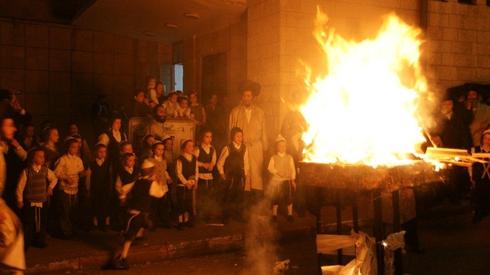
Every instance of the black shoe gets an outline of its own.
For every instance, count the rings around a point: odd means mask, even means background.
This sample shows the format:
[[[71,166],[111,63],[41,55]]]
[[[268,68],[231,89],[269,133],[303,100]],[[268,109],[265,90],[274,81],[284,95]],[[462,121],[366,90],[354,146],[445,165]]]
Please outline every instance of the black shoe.
[[[195,227],[194,226],[194,222],[192,221],[188,221],[183,224],[183,225],[189,228]]]
[[[294,218],[293,215],[288,215],[287,217],[287,221],[291,223],[294,222]]]
[[[123,258],[115,258],[107,267],[107,269],[121,270],[125,270],[129,269],[129,265],[127,261],[127,259]]]

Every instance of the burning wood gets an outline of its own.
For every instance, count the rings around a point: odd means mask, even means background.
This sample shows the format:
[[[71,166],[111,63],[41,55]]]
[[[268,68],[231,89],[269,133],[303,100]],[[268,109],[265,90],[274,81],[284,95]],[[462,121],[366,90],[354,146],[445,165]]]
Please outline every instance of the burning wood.
[[[443,163],[460,166],[467,167],[471,167],[474,162],[487,163],[484,159],[489,158],[490,154],[486,154],[476,153],[470,155],[467,150],[462,149],[442,148],[428,147],[424,158],[429,161],[437,161]]]

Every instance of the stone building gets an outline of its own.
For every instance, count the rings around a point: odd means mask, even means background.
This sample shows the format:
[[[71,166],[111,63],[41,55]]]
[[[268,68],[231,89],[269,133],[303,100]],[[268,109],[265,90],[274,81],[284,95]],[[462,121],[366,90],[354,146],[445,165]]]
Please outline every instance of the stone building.
[[[327,13],[337,30],[354,38],[370,35],[379,25],[384,14],[394,12],[409,23],[421,27],[424,32],[424,68],[432,89],[438,91],[466,82],[490,82],[490,1],[483,0],[216,0],[162,1],[155,0],[127,1],[99,0],[59,1],[0,0],[0,86],[23,90],[22,100],[27,109],[33,113],[37,120],[50,119],[62,122],[72,118],[85,118],[90,110],[89,106],[98,94],[107,94],[111,104],[118,107],[126,105],[135,89],[143,87],[147,76],[152,75],[163,79],[170,90],[174,86],[173,64],[182,64],[184,68],[184,91],[202,91],[202,100],[213,91],[225,97],[225,104],[232,105],[238,100],[237,91],[240,82],[248,78],[260,82],[263,88],[258,103],[265,106],[271,136],[278,132],[282,118],[287,110],[284,103],[303,87],[302,77],[298,72],[301,67],[299,60],[320,67],[322,54],[312,35],[315,14],[318,6]]]

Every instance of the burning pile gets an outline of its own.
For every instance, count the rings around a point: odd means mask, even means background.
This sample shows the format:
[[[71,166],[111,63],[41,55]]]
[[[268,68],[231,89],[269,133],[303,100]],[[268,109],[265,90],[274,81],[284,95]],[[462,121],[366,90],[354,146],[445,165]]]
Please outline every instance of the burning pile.
[[[388,16],[376,37],[357,42],[348,40],[337,34],[333,29],[325,27],[328,20],[326,15],[318,11],[314,35],[324,51],[327,64],[328,73],[313,80],[309,76],[305,81],[311,95],[300,109],[309,125],[308,130],[302,137],[306,145],[305,154],[305,162],[356,164],[361,164],[375,167],[380,166],[390,166],[411,163],[411,155],[420,153],[420,145],[425,142],[422,106],[429,96],[427,84],[420,67],[420,30],[406,24],[394,15]]]

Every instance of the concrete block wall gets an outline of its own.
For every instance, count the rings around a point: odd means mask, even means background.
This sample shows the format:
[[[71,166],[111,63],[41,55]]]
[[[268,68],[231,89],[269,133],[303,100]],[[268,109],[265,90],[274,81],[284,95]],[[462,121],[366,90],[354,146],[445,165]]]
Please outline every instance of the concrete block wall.
[[[428,17],[427,40],[425,46],[427,61],[427,74],[433,89],[443,91],[449,87],[461,84],[467,82],[490,82],[490,7],[486,5],[486,1],[478,1],[473,5],[462,4],[455,0],[451,0],[447,2],[435,1],[429,1]]]
[[[0,19],[0,86],[22,90],[24,93],[21,99],[28,110],[32,112],[37,121],[48,119],[63,123],[70,119],[88,119],[91,104],[98,94],[107,94],[111,105],[118,108],[129,103],[136,88],[143,88],[148,75],[159,75],[160,62],[171,60],[171,45],[139,40],[114,34],[75,28],[71,26]]]
[[[239,22],[235,22],[224,28],[212,32],[199,35],[186,39],[177,45],[182,48],[182,60],[178,60],[184,64],[184,90],[189,91],[194,90],[199,92],[201,90],[202,78],[202,59],[207,56],[216,54],[225,53],[227,58],[227,84],[228,96],[225,103],[229,107],[236,104],[238,89],[241,82],[246,79],[247,49],[246,18],[242,17]],[[206,102],[207,98],[201,98],[201,101]]]
[[[325,62],[323,53],[312,35],[317,5],[329,16],[329,21],[337,32],[350,39],[362,39],[376,34],[384,16],[393,12],[411,25],[420,26],[422,21],[420,1],[416,0],[254,0],[249,3],[247,66],[249,78],[257,76],[257,80],[265,83],[263,100],[273,105],[268,116],[273,134],[277,134],[284,115],[288,110],[288,106],[293,94],[304,90],[304,76],[301,61],[312,67],[316,72],[320,72]],[[485,1],[479,0],[473,5],[462,4],[455,0],[444,1],[428,0],[427,28],[422,37],[425,41],[423,49],[423,61],[431,89],[441,94],[446,88],[469,81],[490,82],[490,44],[490,9]]]

